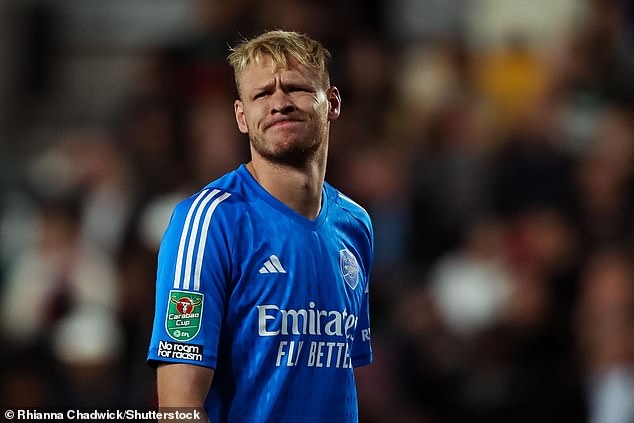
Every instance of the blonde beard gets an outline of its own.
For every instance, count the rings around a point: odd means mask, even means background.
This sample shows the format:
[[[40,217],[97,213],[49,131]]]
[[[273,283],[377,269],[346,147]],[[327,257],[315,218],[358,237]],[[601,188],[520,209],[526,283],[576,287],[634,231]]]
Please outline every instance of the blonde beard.
[[[276,151],[275,147],[272,148],[262,137],[253,136],[249,136],[252,147],[263,159],[273,164],[300,168],[313,161],[317,154],[325,143],[327,143],[328,132],[326,123],[317,126],[309,137],[312,141],[311,143],[304,145],[300,143],[293,143]]]

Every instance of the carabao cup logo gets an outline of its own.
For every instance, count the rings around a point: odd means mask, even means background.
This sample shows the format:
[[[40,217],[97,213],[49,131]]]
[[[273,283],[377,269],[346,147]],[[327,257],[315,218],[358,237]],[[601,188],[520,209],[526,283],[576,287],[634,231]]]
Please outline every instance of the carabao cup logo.
[[[340,250],[340,269],[344,280],[351,289],[355,289],[358,285],[359,271],[359,266],[356,257],[348,249]]]
[[[195,292],[170,290],[165,325],[168,335],[172,338],[179,341],[189,341],[199,333],[203,307],[203,295]]]
[[[176,304],[176,308],[181,315],[185,314],[189,314],[194,308],[194,301],[187,297],[182,298],[178,299],[174,296],[170,297],[170,301]],[[198,300],[196,304],[201,304]]]

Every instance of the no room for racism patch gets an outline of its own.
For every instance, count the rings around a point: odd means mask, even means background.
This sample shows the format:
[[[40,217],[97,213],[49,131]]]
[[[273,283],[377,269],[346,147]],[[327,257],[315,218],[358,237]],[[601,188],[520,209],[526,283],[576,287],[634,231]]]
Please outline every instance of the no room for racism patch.
[[[203,359],[203,346],[195,344],[184,344],[165,341],[159,341],[158,355],[159,357],[188,360],[201,362]]]

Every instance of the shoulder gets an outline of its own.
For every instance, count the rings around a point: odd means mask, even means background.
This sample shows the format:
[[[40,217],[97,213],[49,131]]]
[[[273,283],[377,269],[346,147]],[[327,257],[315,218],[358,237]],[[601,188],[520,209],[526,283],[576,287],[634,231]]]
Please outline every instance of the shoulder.
[[[241,180],[234,172],[230,172],[219,179],[210,183],[199,191],[177,204],[172,215],[172,223],[189,226],[196,225],[208,225],[213,221],[215,227],[219,224],[234,226],[247,209],[251,206],[252,201],[247,196]]]
[[[346,195],[328,184],[325,184],[329,198],[341,213],[345,214],[363,230],[364,230],[372,243],[374,239],[371,219],[369,213],[362,206]]]
[[[364,226],[371,228],[371,219],[366,209],[349,197],[328,184],[325,184],[330,200],[341,210],[349,215],[354,219]]]

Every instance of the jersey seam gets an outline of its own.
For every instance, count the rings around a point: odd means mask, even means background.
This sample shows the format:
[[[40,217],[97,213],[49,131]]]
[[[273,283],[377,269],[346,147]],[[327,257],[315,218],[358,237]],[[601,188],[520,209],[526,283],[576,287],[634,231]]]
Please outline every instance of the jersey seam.
[[[241,222],[244,218],[247,213],[255,204],[258,200],[251,202],[247,202],[243,200],[248,205],[240,216],[236,221],[235,227],[232,232],[232,239],[230,240],[231,244],[230,254],[230,258],[232,262],[231,266],[233,272],[233,259],[235,252],[235,246],[236,248],[235,242],[232,241],[236,239],[236,234]]]
[[[339,208],[343,210],[351,217],[360,223],[366,230],[366,236],[367,234],[371,245],[373,244],[370,227],[362,219],[356,216],[347,208],[342,205],[341,201],[338,197],[334,202],[336,203]],[[368,217],[368,221],[370,220],[369,215],[365,210],[361,208],[364,214]]]
[[[370,246],[371,255],[369,265],[368,263],[368,268],[371,268],[373,263],[374,245],[374,240],[372,226],[370,217],[368,212],[364,208],[359,207],[363,212],[367,216],[368,224],[363,220],[356,216],[341,203],[341,199],[337,194],[337,198],[333,200],[333,201],[339,208],[347,213],[351,217],[356,221],[360,223],[365,230]],[[332,188],[338,193],[339,193],[336,189]]]

